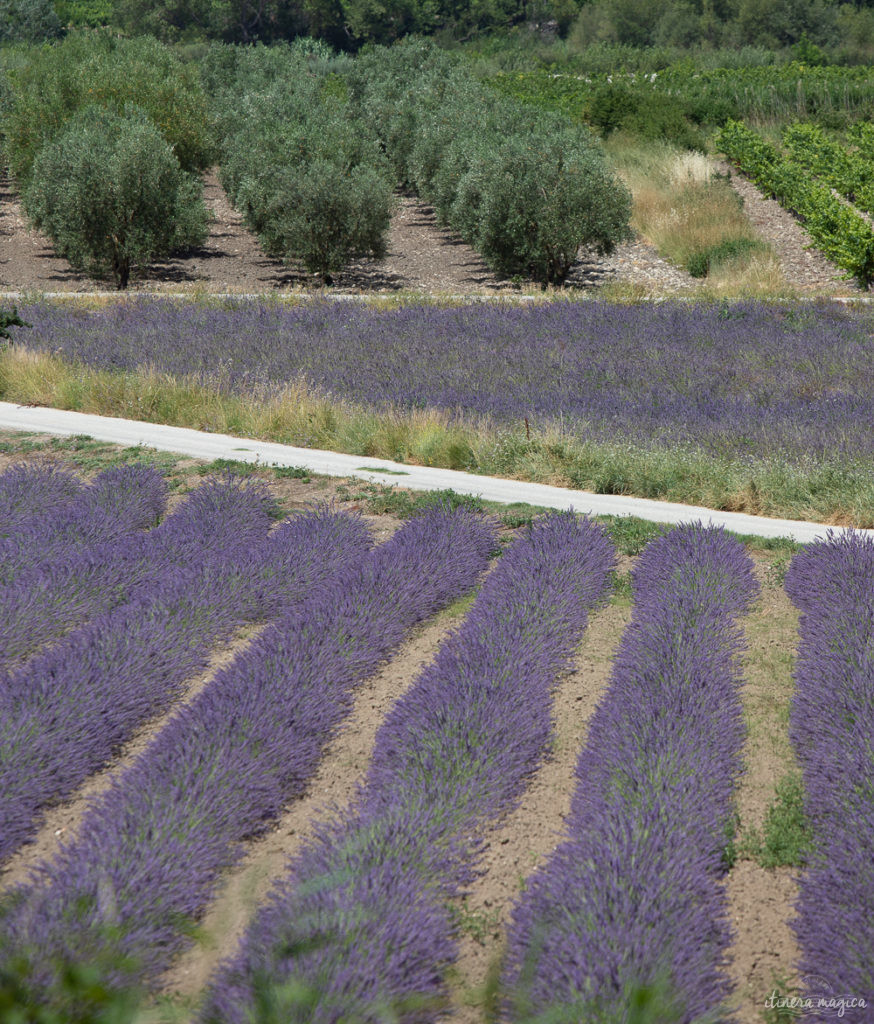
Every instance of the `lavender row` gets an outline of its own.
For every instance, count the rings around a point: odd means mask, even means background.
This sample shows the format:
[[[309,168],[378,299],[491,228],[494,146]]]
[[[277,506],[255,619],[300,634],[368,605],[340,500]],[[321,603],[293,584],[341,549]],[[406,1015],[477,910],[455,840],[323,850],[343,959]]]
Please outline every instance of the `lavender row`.
[[[133,370],[144,364],[178,376],[190,375],[232,393],[276,394],[299,377],[339,399],[398,409],[434,408],[488,417],[515,430],[526,416],[537,431],[550,420],[594,440],[659,448],[676,446],[744,459],[783,456],[803,465],[870,458],[874,450],[874,342],[870,312],[749,302],[697,304],[681,302],[619,306],[601,301],[546,303],[528,307],[475,304],[457,309],[420,305],[386,312],[346,303],[311,302],[289,307],[249,303],[222,308],[147,299],[84,312],[67,305],[34,304],[21,313],[35,326],[27,334],[26,345],[98,368]]]
[[[216,514],[201,517],[201,560],[180,564],[167,560],[160,574],[138,589],[136,598],[100,616],[6,678],[0,692],[0,819],[5,823],[0,840],[0,860],[10,854],[37,829],[42,807],[67,795],[91,773],[102,765],[138,724],[160,710],[190,676],[205,665],[211,646],[246,621],[267,617],[284,600],[297,598],[346,557],[342,550],[350,540],[361,547],[363,526],[338,531],[326,517],[310,516],[289,522],[270,534],[261,492],[230,485],[206,488],[189,501],[205,513],[211,505]],[[260,528],[243,532],[241,541],[222,521],[223,510],[235,524],[241,514],[250,514]],[[178,513],[192,527],[198,520],[192,507]],[[324,552],[311,549],[315,541],[325,544]],[[190,533],[189,551],[197,539]]]
[[[683,1024],[713,1014],[729,992],[723,971],[729,931],[720,876],[735,779],[740,772],[743,735],[736,661],[741,639],[734,620],[748,607],[756,590],[751,563],[742,546],[717,529],[680,527],[649,545],[633,573],[635,610],[616,659],[608,690],[591,721],[588,742],[578,762],[568,837],[531,881],[514,912],[502,988],[508,1020],[570,1022],[626,1019],[636,1001],[649,993],[652,1018]]]
[[[605,594],[616,554],[598,525],[559,514],[540,523],[504,555],[483,586],[465,622],[392,711],[380,731],[368,776],[350,811],[320,827],[316,839],[306,847],[251,928],[238,955],[220,971],[201,1019],[229,1024],[248,1022],[265,999],[283,1022],[435,1020],[446,1006],[445,970],[456,954],[453,923],[445,901],[471,878],[479,841],[487,824],[512,807],[547,750],[552,733],[549,693],[583,633],[590,608]]]
[[[393,538],[367,556],[356,571],[311,593],[306,605],[270,627],[173,718],[141,756],[88,812],[79,837],[21,891],[0,932],[0,944],[28,958],[33,969],[25,985],[34,1004],[52,1005],[65,963],[107,963],[106,984],[120,986],[153,978],[189,940],[190,924],[215,894],[222,873],[242,855],[242,841],[264,830],[288,801],[300,795],[314,773],[327,738],[349,710],[354,687],[370,674],[412,625],[471,588],[485,567],[494,542],[494,529],[481,518],[462,511],[434,510],[406,524]]]
[[[50,507],[40,513],[27,516],[12,529],[2,526],[4,536],[0,537],[0,584],[8,584],[24,569],[70,559],[75,554],[92,545],[109,543],[155,525],[164,512],[166,504],[166,485],[161,475],[152,467],[114,467],[104,471],[59,508]],[[38,470],[27,474],[37,493],[47,490],[45,477],[58,475]]]
[[[85,489],[85,484],[68,471],[51,465],[39,466],[26,463],[18,463],[5,470],[0,476],[0,539],[4,539],[31,522],[40,519],[50,519],[63,511]]]
[[[197,489],[155,529],[118,538],[115,542],[94,544],[66,558],[60,558],[20,573],[9,587],[0,588],[0,673],[9,673],[18,668],[36,651],[91,619],[156,588],[172,571],[186,571],[212,552],[228,545],[258,544],[264,539],[275,506],[266,489],[212,480]],[[0,675],[0,690],[7,684]]]
[[[874,704],[874,542],[864,536],[849,534],[814,545],[795,556],[786,577],[786,591],[801,612],[795,698],[791,707],[790,734],[801,765],[807,818],[811,829],[812,849],[801,882],[794,927],[801,952],[800,970],[808,985],[806,994],[817,1008],[819,998],[847,1000],[840,1015],[848,1022],[869,1021],[874,999],[874,742],[872,738]],[[835,1004],[811,1016],[811,1020],[833,1019]]]

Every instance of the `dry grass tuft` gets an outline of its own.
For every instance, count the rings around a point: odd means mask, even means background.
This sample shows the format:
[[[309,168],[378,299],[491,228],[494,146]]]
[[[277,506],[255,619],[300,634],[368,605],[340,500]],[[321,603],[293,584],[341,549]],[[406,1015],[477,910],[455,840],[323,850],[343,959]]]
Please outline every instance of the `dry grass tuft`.
[[[694,185],[708,184],[712,179],[714,172],[710,159],[703,153],[695,151],[677,154],[670,163],[668,169],[668,178],[671,184],[682,188]]]
[[[617,170],[631,189],[634,199],[632,226],[666,258],[699,277],[704,277],[707,289],[720,296],[786,295],[789,290],[773,248],[758,237],[744,212],[742,202],[725,179],[716,174],[709,158],[700,152],[680,152],[666,144],[649,144],[645,147],[628,138],[616,135],[610,142],[609,149]]]

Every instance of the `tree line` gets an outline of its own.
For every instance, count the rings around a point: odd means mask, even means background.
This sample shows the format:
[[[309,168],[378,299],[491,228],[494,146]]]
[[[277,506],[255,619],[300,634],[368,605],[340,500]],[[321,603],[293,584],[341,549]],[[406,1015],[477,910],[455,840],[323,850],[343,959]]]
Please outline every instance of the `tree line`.
[[[874,0],[855,0],[850,4],[832,0],[466,0],[286,0],[0,0],[0,41],[35,41],[56,37],[70,27],[112,26],[130,35],[151,34],[166,42],[220,41],[234,43],[289,41],[302,36],[320,39],[341,50],[355,51],[367,43],[388,44],[407,35],[436,35],[444,41],[464,41],[483,34],[535,29],[538,36],[568,38],[577,49],[603,43],[633,46],[720,47],[762,46],[777,49],[803,41],[825,48],[849,44],[859,48],[874,47]]]

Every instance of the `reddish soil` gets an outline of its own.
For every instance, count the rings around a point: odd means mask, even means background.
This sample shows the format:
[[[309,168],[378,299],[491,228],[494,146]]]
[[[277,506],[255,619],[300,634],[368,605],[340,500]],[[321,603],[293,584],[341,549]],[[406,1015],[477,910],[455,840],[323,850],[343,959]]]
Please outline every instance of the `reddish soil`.
[[[628,599],[619,597],[593,615],[572,669],[558,684],[553,700],[556,743],[531,781],[517,808],[490,832],[479,867],[479,877],[459,905],[460,958],[452,976],[452,1020],[465,1024],[491,1020],[490,983],[499,968],[506,926],[520,887],[560,840],[573,789],[573,768],[587,736],[588,722],[607,685],[613,655],[631,611]],[[149,1013],[149,1020],[177,1021],[180,1007],[192,1006],[214,966],[231,951],[253,913],[326,807],[343,809],[366,770],[378,728],[395,701],[408,688],[465,612],[457,607],[420,626],[373,678],[358,690],[352,714],[327,747],[319,772],[302,799],[292,802],[270,832],[247,845],[236,869],[228,873],[220,892],[201,923],[201,942],[175,964],[162,981],[168,1004]],[[742,828],[760,827],[777,781],[793,764],[785,728],[796,636],[796,616],[781,587],[778,555],[756,555],[757,572],[764,585],[761,600],[745,622],[748,649],[743,662],[745,683],[742,696],[749,731],[745,773],[737,796]],[[742,1024],[760,1024],[760,1008],[772,990],[774,973],[791,979],[796,951],[789,927],[795,890],[790,871],[766,871],[751,860],[739,860],[726,879],[729,911],[736,932],[730,963]],[[52,857],[61,839],[74,835],[87,802],[128,764],[166,719],[166,715],[145,728],[107,769],[89,781],[71,800],[51,812],[38,839],[8,865],[1,883],[21,880],[40,857]],[[298,508],[335,494],[342,482],[322,479],[277,481],[267,472],[264,476],[286,508]],[[366,517],[378,540],[390,536],[400,523],[389,515]],[[193,460],[179,459],[173,479],[184,486],[201,480]],[[242,635],[214,658],[214,670],[250,639]],[[209,683],[207,673],[193,679],[183,701]],[[71,457],[54,450],[40,457],[58,461]],[[0,455],[0,470],[22,455]],[[633,562],[625,557],[619,569],[626,572]],[[0,440],[14,441],[14,435],[1,435]]]

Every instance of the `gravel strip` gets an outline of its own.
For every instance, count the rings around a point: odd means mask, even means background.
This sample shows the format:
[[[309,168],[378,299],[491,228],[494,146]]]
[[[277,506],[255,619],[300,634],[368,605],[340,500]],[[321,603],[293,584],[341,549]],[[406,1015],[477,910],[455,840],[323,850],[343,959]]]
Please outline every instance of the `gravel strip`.
[[[858,295],[863,292],[854,282],[843,278],[843,272],[816,249],[810,237],[798,219],[774,199],[766,198],[754,184],[725,161],[717,161],[715,166],[718,173],[728,174],[731,186],[743,202],[745,211],[753,227],[763,240],[773,245],[787,282],[790,286],[804,292],[821,292]]]

